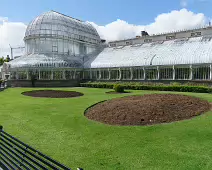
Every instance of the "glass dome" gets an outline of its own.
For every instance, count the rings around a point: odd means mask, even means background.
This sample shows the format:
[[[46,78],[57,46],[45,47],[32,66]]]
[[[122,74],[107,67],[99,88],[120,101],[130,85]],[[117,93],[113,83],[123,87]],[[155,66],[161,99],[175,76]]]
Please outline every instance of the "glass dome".
[[[90,23],[86,22],[76,19],[70,17],[59,13],[54,11],[49,11],[35,18],[28,26],[25,35],[25,40],[26,40],[32,37],[64,37],[81,41],[82,39],[84,42],[88,42],[96,44],[100,43],[100,38],[96,30]]]
[[[28,26],[25,35],[24,39],[25,43],[25,55],[22,56],[10,62],[11,68],[36,67],[47,67],[47,65],[53,67],[73,67],[71,68],[83,67],[83,62],[86,57],[90,57],[95,55],[101,45],[101,40],[96,30],[90,23],[78,20],[54,11],[51,11],[44,13],[34,19]]]

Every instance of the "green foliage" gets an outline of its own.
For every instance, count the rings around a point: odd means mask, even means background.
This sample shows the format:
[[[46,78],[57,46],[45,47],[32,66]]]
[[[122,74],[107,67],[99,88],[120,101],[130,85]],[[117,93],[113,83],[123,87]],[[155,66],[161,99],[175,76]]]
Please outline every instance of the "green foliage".
[[[178,84],[168,84],[170,85],[162,84],[143,84],[134,82],[126,83],[121,83],[113,82],[115,83],[105,82],[94,82],[92,83],[80,83],[81,87],[101,88],[106,88],[110,89],[114,88],[115,92],[116,91],[114,87],[119,86],[117,87],[121,86],[123,89],[140,90],[145,90],[164,91],[169,91],[186,92],[205,93],[210,93],[212,92],[212,88],[211,87],[203,86],[182,85]]]
[[[4,62],[9,62],[10,60],[9,56],[8,55],[6,59],[3,57],[0,58],[0,66],[3,65]]]
[[[115,91],[116,92],[120,93],[124,93],[124,86],[123,86],[119,84],[115,84],[114,83],[113,88]]]
[[[3,65],[4,61],[4,58],[2,56],[0,59],[0,66]]]
[[[6,57],[5,62],[9,62],[10,60],[9,56],[7,56],[7,59]]]

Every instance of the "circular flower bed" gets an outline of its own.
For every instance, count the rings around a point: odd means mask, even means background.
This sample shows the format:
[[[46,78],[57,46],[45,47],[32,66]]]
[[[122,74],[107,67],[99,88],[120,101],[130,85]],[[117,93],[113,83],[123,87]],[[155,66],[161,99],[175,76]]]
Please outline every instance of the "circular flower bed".
[[[210,104],[206,101],[194,97],[174,94],[149,94],[151,95],[137,96],[132,96],[114,99],[110,100],[97,104],[90,108],[86,111],[85,116],[89,119],[112,125],[150,125],[154,124],[167,123],[191,118],[202,114],[205,112],[210,110]]]
[[[83,93],[72,91],[68,91],[52,90],[35,90],[31,91],[27,91],[22,93],[24,95],[34,97],[38,97],[53,98],[70,98],[74,97],[83,96]]]

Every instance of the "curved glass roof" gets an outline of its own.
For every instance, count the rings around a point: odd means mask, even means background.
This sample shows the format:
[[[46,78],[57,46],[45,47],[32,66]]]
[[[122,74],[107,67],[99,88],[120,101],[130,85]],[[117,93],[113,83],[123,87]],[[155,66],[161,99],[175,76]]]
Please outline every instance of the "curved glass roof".
[[[66,67],[73,68],[78,68],[83,67],[83,58],[78,57],[80,56],[75,57],[73,56],[65,55],[43,54],[32,54],[28,55],[25,55],[13,60],[9,62],[11,68],[33,68],[31,67],[40,68],[49,68],[47,67],[62,68]]]
[[[86,63],[86,67],[97,68],[122,67],[140,66],[163,65],[174,65],[189,64],[212,63],[212,37],[195,37],[195,38],[171,40],[157,43],[156,42],[137,45],[137,46],[121,46],[114,48],[106,48],[92,61]]]
[[[162,42],[155,43],[157,42],[137,45],[117,47],[115,48],[106,48],[101,52],[97,51],[91,55],[83,56],[85,57],[54,54],[33,54],[22,56],[10,62],[12,68],[31,67],[57,67],[88,68],[105,68],[122,67],[145,66],[153,66],[193,64],[197,64],[212,63],[212,37],[197,37],[195,38],[171,40]]]
[[[90,23],[78,20],[54,11],[49,11],[35,18],[28,26],[25,35],[25,40],[30,38],[33,37],[46,37],[44,38],[53,37],[62,37],[79,40],[92,43],[96,43],[96,44],[100,42],[100,37],[96,30]]]

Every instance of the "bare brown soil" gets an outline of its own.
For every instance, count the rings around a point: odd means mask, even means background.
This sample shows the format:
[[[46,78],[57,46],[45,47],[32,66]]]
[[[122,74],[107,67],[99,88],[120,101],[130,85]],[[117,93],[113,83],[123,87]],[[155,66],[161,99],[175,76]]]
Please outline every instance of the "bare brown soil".
[[[173,122],[191,118],[202,114],[210,110],[211,107],[209,102],[194,97],[174,94],[148,94],[150,95],[138,96],[131,96],[109,100],[98,104],[92,107],[86,111],[85,116],[90,119],[104,123],[112,125],[149,125],[156,124]]]
[[[22,93],[24,95],[34,97],[38,97],[53,98],[69,98],[81,96],[83,95],[83,93],[72,91],[68,91],[52,90],[35,90],[31,91],[27,91]]]

